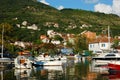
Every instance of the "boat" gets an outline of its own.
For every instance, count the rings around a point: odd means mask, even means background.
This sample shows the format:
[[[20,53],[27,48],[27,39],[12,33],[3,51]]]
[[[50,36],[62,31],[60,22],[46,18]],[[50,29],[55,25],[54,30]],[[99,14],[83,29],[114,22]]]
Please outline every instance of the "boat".
[[[61,66],[62,65],[62,61],[54,60],[50,61],[34,61],[33,64],[35,66]]]
[[[25,51],[17,53],[19,54],[14,60],[15,68],[20,69],[27,69],[32,68],[32,60],[30,59],[30,55],[29,51]]]
[[[38,55],[40,56],[35,57],[33,64],[33,66],[58,66],[62,65],[62,61],[57,59],[56,61],[57,56],[55,59],[55,57],[51,57],[50,55],[44,53],[42,54]]]
[[[55,55],[53,58],[55,59],[53,60],[62,61],[62,63],[66,63],[67,61],[67,57],[64,55]]]
[[[106,66],[109,62],[113,61],[120,60],[120,53],[119,53],[116,51],[112,51],[107,53],[102,53],[99,55],[95,57],[92,57],[92,61],[93,60],[98,64],[100,64],[103,65],[101,64],[105,65],[106,63]]]
[[[68,59],[67,58],[65,55],[55,55],[54,58],[56,60],[60,60],[64,61]]]
[[[36,56],[34,60],[37,61],[50,61],[55,59],[53,58],[47,54],[43,53],[41,54],[37,56]]]

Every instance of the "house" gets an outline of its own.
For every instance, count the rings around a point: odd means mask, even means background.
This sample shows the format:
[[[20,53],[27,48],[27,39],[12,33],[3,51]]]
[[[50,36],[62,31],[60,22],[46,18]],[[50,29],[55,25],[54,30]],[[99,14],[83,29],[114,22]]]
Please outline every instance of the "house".
[[[31,46],[33,44],[29,42],[16,41],[14,44],[14,45],[19,46],[23,48],[26,48],[26,46]]]
[[[50,39],[45,35],[41,35],[40,37],[40,41],[41,39],[43,43],[49,43]]]
[[[94,53],[103,51],[107,51],[112,49],[111,46],[113,43],[113,38],[107,39],[109,38],[105,35],[101,35],[97,37],[94,41],[89,43],[89,50],[94,52]]]
[[[88,31],[84,31],[80,34],[84,36],[88,39],[89,42],[93,41],[96,37],[96,33],[94,32]]]
[[[59,40],[52,40],[51,43],[58,45],[61,43]]]

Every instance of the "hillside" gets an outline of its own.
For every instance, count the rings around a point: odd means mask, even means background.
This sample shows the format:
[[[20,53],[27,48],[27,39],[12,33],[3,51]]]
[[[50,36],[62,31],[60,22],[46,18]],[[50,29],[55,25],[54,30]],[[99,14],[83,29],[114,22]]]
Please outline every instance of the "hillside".
[[[88,30],[96,32],[99,34],[109,25],[111,29],[112,36],[119,35],[120,35],[120,17],[117,16],[112,14],[106,14],[94,12],[82,10],[74,9],[64,9],[60,11],[52,7],[41,3],[36,1],[37,0],[1,0],[0,3],[0,23],[2,23],[6,22],[13,26],[13,30],[12,35],[7,35],[10,37],[15,39],[16,40],[31,41],[35,41],[33,40],[38,39],[40,34],[46,34],[46,32],[48,29],[52,29],[59,32],[70,33],[78,34],[85,30]],[[30,25],[34,25],[38,27],[38,30],[33,30],[25,28],[23,27],[32,26]],[[21,24],[24,22],[26,22],[26,24]],[[19,26],[19,27],[17,26],[18,24]],[[31,35],[31,36],[28,35],[32,34]]]

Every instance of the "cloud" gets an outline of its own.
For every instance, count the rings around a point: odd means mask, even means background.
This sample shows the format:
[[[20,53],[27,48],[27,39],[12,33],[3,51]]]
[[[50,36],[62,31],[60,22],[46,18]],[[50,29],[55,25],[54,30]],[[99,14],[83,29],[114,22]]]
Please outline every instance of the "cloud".
[[[120,0],[113,0],[113,6],[112,4],[113,13],[119,15],[120,17]]]
[[[111,14],[109,13],[115,14],[119,16],[120,16],[120,0],[113,0],[113,2],[112,6],[110,5],[99,3],[98,4],[94,6],[94,10],[97,12],[103,12],[101,13]]]
[[[61,6],[58,7],[58,10],[61,10],[65,8],[61,5]]]
[[[49,3],[44,0],[41,0],[40,2],[47,5],[51,5]]]
[[[97,12],[102,12],[108,14],[112,13],[112,9],[111,6],[104,4],[98,3],[100,4],[95,5],[94,10]]]
[[[85,0],[85,3],[96,3],[100,0]]]

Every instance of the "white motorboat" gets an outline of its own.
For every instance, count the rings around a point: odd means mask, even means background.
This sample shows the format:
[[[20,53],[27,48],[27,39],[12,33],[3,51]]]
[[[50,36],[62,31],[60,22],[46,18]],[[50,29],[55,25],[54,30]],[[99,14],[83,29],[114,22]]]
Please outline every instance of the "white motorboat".
[[[64,55],[55,55],[54,58],[56,60],[67,60],[67,57]]]
[[[32,68],[32,61],[30,59],[29,53],[27,52],[20,52],[20,53],[14,60],[15,68],[22,69],[28,68]]]
[[[54,58],[52,58],[52,57],[48,55],[43,53],[43,54],[38,55],[40,56],[35,57],[35,59],[33,60],[38,61],[47,61],[54,60]]]
[[[67,57],[64,55],[55,55],[54,58],[54,60],[62,61],[62,63],[66,63],[67,61]]]
[[[50,61],[36,61],[32,64],[35,66],[61,66],[62,65],[62,61],[54,60]]]
[[[92,58],[92,60],[93,60],[98,64],[103,64],[101,65],[106,64],[107,64],[112,61],[120,60],[120,53],[112,51],[112,52],[105,53],[101,53],[101,54],[97,56]]]

